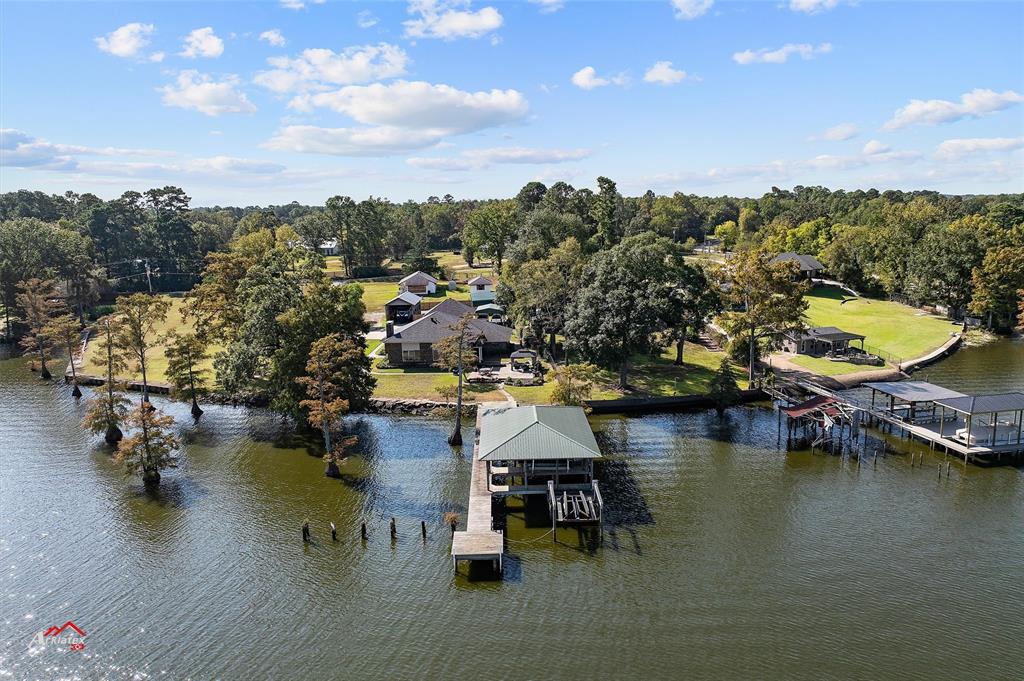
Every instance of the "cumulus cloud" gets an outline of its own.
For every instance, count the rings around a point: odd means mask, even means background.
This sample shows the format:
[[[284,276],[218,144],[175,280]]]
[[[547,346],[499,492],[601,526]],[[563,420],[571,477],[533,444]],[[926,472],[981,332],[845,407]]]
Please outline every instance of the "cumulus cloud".
[[[156,150],[112,147],[92,147],[79,145],[57,144],[37,138],[22,130],[7,128],[0,130],[0,165],[11,167],[57,170],[73,170],[79,166],[79,156],[172,156],[174,153]]]
[[[292,100],[291,107],[301,111],[309,111],[316,107],[327,108],[347,115],[361,123],[375,125],[420,129],[445,129],[459,134],[519,121],[525,116],[528,110],[528,103],[521,93],[515,90],[498,90],[468,92],[443,84],[401,80],[388,84],[376,83],[364,86],[348,86],[335,91],[299,96]]]
[[[743,65],[758,63],[782,64],[787,62],[790,56],[798,55],[806,61],[816,56],[831,52],[832,48],[831,43],[822,43],[816,46],[807,43],[799,44],[789,43],[777,49],[764,48],[756,51],[750,50],[734,53],[733,58],[736,63]]]
[[[266,42],[275,47],[282,47],[286,45],[286,40],[279,29],[272,29],[262,32],[259,36],[259,40]]]
[[[275,69],[258,73],[253,81],[277,93],[326,89],[330,85],[347,85],[395,77],[404,74],[409,60],[406,52],[399,47],[385,43],[374,45],[354,46],[337,53],[329,49],[314,48],[304,50],[298,57],[274,57],[267,60]]]
[[[482,170],[497,164],[558,164],[582,159],[591,155],[590,149],[543,149],[519,147],[499,147],[495,148],[469,150],[456,157],[415,157],[407,159],[407,164],[421,169],[455,171]]]
[[[891,148],[878,140],[871,140],[866,143],[862,150],[862,154],[867,155],[875,155],[890,152]]]
[[[379,21],[377,17],[369,10],[362,10],[357,15],[356,22],[359,27],[366,29],[375,26]]]
[[[272,150],[345,156],[386,156],[399,154],[436,145],[444,136],[444,131],[428,129],[419,130],[387,126],[360,128],[329,128],[305,125],[291,125],[281,129],[262,146]]]
[[[892,118],[883,126],[888,130],[894,130],[913,125],[934,125],[953,122],[966,118],[978,118],[1007,108],[1024,101],[1024,97],[1011,89],[1000,93],[988,89],[975,89],[962,95],[959,102],[938,99],[926,100],[913,99],[906,105],[895,112]]]
[[[674,69],[671,61],[658,61],[645,72],[644,77],[644,81],[650,83],[655,83],[663,85],[670,85],[678,83],[684,80],[687,76],[686,71]]]
[[[245,94],[236,89],[239,84],[238,77],[230,74],[217,81],[207,74],[202,74],[193,70],[179,72],[175,82],[158,89],[163,95],[164,105],[199,111],[209,116],[216,116],[226,113],[253,113],[257,108],[250,102]]]
[[[503,23],[503,18],[495,7],[484,7],[476,11],[471,10],[469,0],[410,0],[407,11],[416,18],[403,22],[406,38],[434,38],[446,40],[454,40],[460,38],[480,38],[499,28]]]
[[[1024,148],[1024,137],[1016,137],[1012,138],[963,138],[946,140],[939,144],[936,150],[936,156],[941,159],[952,160],[958,160],[969,156],[999,152],[1009,152]]]
[[[578,87],[585,90],[589,90],[613,84],[616,85],[628,85],[629,79],[625,72],[608,78],[598,76],[595,69],[591,66],[586,66],[573,74],[571,78],[571,82]]]
[[[918,152],[880,150],[869,144],[861,153],[846,155],[820,155],[805,159],[785,160],[776,160],[763,163],[713,167],[704,171],[687,171],[657,175],[640,179],[636,182],[623,182],[627,185],[678,187],[683,184],[698,186],[710,186],[743,181],[760,183],[805,182],[819,181],[821,172],[844,172],[867,169],[911,167],[923,158]]]
[[[842,123],[835,126],[828,128],[821,133],[808,137],[809,141],[823,140],[830,141],[844,141],[857,136],[860,132],[858,126],[852,123]]]
[[[710,10],[714,3],[714,0],[672,0],[671,3],[675,11],[675,18],[681,20],[692,20],[704,15]]]
[[[397,81],[386,85],[380,83],[364,86],[348,86],[335,91],[301,95],[294,98],[289,106],[300,111],[310,111],[317,107],[326,108],[346,115],[367,127],[344,127],[330,128],[301,125],[286,126],[264,144],[267,148],[311,153],[360,156],[391,155],[438,145],[446,137],[470,133],[523,120],[528,111],[528,103],[520,92],[513,90],[497,90],[473,92],[462,91],[447,85],[422,82]]]
[[[304,9],[306,5],[304,0],[280,0],[280,6],[286,9],[295,10],[299,10]],[[312,4],[322,4],[327,0],[312,0]]]
[[[564,0],[529,0],[530,3],[539,6],[540,12],[546,14],[556,12],[564,7]]]
[[[839,0],[790,0],[789,7],[792,11],[813,14],[833,9],[839,4]]]
[[[135,23],[126,24],[103,36],[94,38],[94,42],[100,50],[112,55],[124,58],[139,58],[143,50],[149,43],[149,37],[155,30],[154,24]]]
[[[222,39],[216,36],[212,27],[203,27],[191,31],[184,39],[183,48],[179,55],[188,58],[202,57],[207,58],[217,58],[224,52],[224,44]]]

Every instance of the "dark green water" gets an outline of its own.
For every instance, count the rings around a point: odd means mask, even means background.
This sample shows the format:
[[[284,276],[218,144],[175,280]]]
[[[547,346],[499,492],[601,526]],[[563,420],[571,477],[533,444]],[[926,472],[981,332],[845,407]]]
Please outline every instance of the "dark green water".
[[[982,469],[954,464],[950,478],[939,480],[930,450],[921,469],[897,453],[861,469],[837,457],[777,451],[775,413],[760,407],[737,409],[723,423],[709,413],[592,419],[607,460],[600,471],[612,519],[602,547],[593,547],[571,530],[559,530],[557,544],[512,516],[504,581],[474,581],[451,574],[443,512],[464,510],[469,471],[466,455],[445,445],[446,423],[424,418],[352,417],[348,424],[361,438],[360,454],[346,463],[342,482],[322,477],[322,467],[273,415],[213,406],[195,427],[182,406],[171,406],[187,444],[180,468],[165,475],[160,494],[149,496],[111,462],[102,444],[76,427],[82,411],[61,385],[39,383],[16,359],[0,363],[0,619],[3,623],[0,674],[3,678],[544,679],[764,678],[777,679],[1020,679],[1024,658],[1024,472],[1012,468]],[[985,370],[989,385],[1024,387],[1024,345],[1008,343],[965,351],[927,374]],[[29,650],[34,632],[70,619],[87,632],[85,651]],[[304,548],[299,525],[308,517],[316,541]],[[386,535],[388,518],[397,516],[401,536],[393,544]],[[364,547],[358,539],[358,523],[366,519],[372,536]],[[332,544],[327,521],[335,521],[342,536]],[[419,538],[420,519],[430,526],[426,543]]]

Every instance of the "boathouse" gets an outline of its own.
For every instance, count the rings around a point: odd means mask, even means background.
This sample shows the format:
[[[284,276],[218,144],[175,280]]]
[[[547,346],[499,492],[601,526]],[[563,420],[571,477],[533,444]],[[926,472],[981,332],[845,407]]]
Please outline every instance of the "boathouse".
[[[949,437],[962,442],[969,447],[985,447],[995,451],[1017,451],[1021,448],[1024,419],[1024,393],[1018,392],[945,398],[934,401],[940,410],[940,437]],[[951,414],[956,414],[956,429],[951,434],[946,426],[947,411]]]
[[[601,523],[603,514],[603,500],[594,475],[594,461],[602,456],[583,408],[551,406],[516,406],[504,403],[484,403],[478,406],[476,443],[474,447],[466,530],[454,532],[451,553],[455,570],[460,560],[491,561],[501,571],[504,536],[493,528],[492,498],[498,496],[547,494],[553,533],[557,523]]]

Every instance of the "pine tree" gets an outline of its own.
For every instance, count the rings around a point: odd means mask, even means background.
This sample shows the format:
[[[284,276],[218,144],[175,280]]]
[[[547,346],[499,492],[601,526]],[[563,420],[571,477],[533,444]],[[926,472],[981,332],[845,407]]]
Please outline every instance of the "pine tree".
[[[731,361],[727,357],[722,359],[719,367],[712,379],[709,388],[709,396],[714,402],[716,410],[720,418],[724,416],[725,409],[739,402],[740,390],[735,378]]]

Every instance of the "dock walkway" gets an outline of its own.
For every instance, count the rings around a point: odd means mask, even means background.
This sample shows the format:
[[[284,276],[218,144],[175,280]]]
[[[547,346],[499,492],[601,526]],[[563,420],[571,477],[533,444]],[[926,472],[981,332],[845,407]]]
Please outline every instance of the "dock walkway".
[[[475,431],[466,530],[453,533],[451,553],[452,557],[453,569],[458,571],[458,560],[489,560],[496,563],[498,571],[502,571],[502,558],[504,543],[504,538],[501,532],[493,530],[492,501],[492,491],[488,488],[487,471],[487,462],[479,459],[479,435],[482,416],[487,410],[508,408],[509,402],[488,402],[478,405]]]

